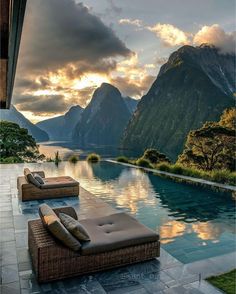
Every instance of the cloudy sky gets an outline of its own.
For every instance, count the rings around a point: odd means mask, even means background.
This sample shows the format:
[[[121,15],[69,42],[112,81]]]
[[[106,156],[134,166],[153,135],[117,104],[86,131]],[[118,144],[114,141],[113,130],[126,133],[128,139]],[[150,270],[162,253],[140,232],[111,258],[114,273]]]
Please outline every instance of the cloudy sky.
[[[88,103],[95,88],[103,82],[110,82],[119,89],[124,96],[130,96],[137,99],[147,92],[158,73],[161,66],[173,51],[186,44],[196,46],[202,43],[210,43],[218,46],[223,54],[234,51],[235,30],[235,0],[229,0],[131,0],[84,0],[83,2],[75,0],[28,0],[16,76],[13,103],[26,117],[35,122],[65,113],[73,105],[79,104],[84,108]]]

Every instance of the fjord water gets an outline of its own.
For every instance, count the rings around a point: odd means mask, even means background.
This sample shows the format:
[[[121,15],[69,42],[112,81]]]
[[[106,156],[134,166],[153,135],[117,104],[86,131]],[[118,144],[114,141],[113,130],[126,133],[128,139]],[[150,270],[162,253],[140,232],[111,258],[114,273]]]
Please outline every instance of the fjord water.
[[[80,161],[76,164],[72,164],[68,162],[61,162],[57,168],[52,164],[43,164],[47,175],[70,175],[78,180],[82,186],[112,206],[120,211],[125,211],[132,214],[141,222],[159,233],[161,238],[162,247],[183,263],[187,263],[232,252],[236,250],[235,231],[235,201],[230,194],[217,192],[210,189],[179,183],[153,174],[147,173],[139,169],[124,166],[103,161],[96,164],[89,164],[84,161]]]
[[[60,156],[62,160],[66,160],[72,155],[76,155],[80,157],[81,158],[85,158],[89,153],[93,153],[93,152],[97,153],[103,157],[104,158],[108,158],[120,156],[124,154],[124,150],[118,148],[114,146],[92,145],[80,147],[77,143],[69,141],[47,141],[45,142],[39,143],[39,152],[44,155],[48,158],[54,158],[55,156],[55,152],[57,152],[58,150]],[[142,155],[140,153],[136,153],[132,151],[125,150],[125,152],[126,156],[131,157],[138,157]]]

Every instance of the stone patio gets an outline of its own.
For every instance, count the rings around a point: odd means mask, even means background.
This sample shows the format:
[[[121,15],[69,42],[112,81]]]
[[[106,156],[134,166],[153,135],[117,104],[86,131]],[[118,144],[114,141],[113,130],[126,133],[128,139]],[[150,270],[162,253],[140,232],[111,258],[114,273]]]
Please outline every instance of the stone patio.
[[[18,199],[16,184],[16,177],[21,174],[23,169],[23,165],[0,165],[0,243],[1,249],[0,260],[1,294],[22,293],[22,294],[31,293],[87,293],[102,294],[109,293],[113,294],[126,293],[140,294],[151,293],[222,293],[216,289],[202,279],[208,276],[225,272],[235,267],[235,255],[234,253],[188,264],[182,264],[161,248],[160,258],[145,262],[95,274],[39,285],[36,280],[31,266],[31,262],[27,246],[27,220],[38,218],[38,204],[45,202],[54,207],[70,205],[74,207],[78,214],[79,220],[88,217],[101,216],[116,212],[115,210],[101,200],[82,188],[79,198],[75,197],[57,199],[53,200],[20,202]]]

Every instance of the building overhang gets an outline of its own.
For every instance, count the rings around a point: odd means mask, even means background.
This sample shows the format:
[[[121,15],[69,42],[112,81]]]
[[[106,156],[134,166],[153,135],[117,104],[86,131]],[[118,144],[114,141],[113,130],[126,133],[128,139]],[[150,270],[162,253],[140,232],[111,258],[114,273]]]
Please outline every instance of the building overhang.
[[[14,83],[18,55],[21,37],[26,5],[26,0],[0,0],[0,108],[5,109],[10,107]]]

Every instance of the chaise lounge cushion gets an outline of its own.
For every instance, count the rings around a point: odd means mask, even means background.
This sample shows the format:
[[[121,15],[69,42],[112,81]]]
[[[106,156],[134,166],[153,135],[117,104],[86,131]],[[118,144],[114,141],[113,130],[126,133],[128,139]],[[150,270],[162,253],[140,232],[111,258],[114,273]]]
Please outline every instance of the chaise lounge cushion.
[[[59,188],[66,187],[71,187],[78,186],[78,182],[72,178],[67,176],[62,176],[60,177],[54,177],[46,178],[44,179],[44,183],[45,184],[41,185],[42,190],[43,189]]]
[[[46,204],[43,204],[39,206],[39,214],[44,225],[52,234],[55,238],[59,240],[65,245],[71,249],[75,251],[76,251],[80,250],[81,246],[80,242],[68,231],[60,221],[60,220],[53,210]]]
[[[81,220],[80,223],[84,226],[88,233],[91,239],[91,241],[82,244],[81,253],[83,255],[87,255],[114,250],[126,247],[131,246],[142,244],[148,242],[154,242],[159,240],[159,236],[156,233],[140,223],[134,218],[129,215],[125,213],[118,213],[107,216],[93,219],[89,219]]]

